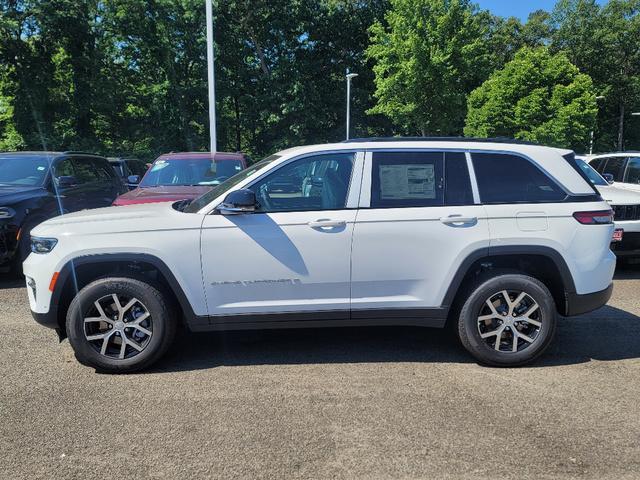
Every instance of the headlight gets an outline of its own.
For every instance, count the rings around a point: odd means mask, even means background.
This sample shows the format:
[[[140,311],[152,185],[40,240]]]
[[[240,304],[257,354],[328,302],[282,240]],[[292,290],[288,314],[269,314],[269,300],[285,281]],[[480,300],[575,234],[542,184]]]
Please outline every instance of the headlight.
[[[58,240],[54,238],[49,238],[35,237],[31,236],[31,252],[38,254],[45,254],[51,252],[55,246],[58,242]]]
[[[0,207],[0,219],[9,219],[14,217],[16,213],[12,208],[8,207]]]

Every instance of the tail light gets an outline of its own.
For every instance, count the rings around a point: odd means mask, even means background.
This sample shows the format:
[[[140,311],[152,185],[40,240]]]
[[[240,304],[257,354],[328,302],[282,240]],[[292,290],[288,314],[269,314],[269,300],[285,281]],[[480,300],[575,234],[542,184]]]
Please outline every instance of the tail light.
[[[613,224],[614,214],[612,210],[605,210],[603,211],[592,211],[576,212],[572,215],[579,223],[587,225],[592,225]]]

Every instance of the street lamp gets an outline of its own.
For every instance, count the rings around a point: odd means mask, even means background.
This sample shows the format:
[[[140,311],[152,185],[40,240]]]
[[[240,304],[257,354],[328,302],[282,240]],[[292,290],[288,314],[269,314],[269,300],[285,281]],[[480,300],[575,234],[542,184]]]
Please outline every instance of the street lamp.
[[[207,47],[208,90],[209,110],[210,151],[213,155],[217,150],[216,118],[215,95],[214,60],[214,47],[213,24],[212,0],[205,0],[206,6],[206,25]]]
[[[596,118],[594,122],[594,129],[593,127],[590,133],[590,137],[589,154],[593,154],[594,135],[594,131],[595,125],[597,121],[597,115]],[[603,100],[605,97],[601,95],[595,97],[596,101]]]
[[[359,75],[355,73],[349,73],[348,68],[346,72],[347,90],[347,96],[346,103],[347,101],[346,112],[346,139],[348,140],[350,136],[350,100],[351,80]]]

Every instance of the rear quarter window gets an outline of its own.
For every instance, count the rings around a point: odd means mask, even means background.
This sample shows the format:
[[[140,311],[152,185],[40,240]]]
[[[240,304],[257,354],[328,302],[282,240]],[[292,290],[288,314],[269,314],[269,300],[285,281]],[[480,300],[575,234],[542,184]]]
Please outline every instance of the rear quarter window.
[[[477,179],[481,202],[487,204],[516,203],[532,203],[555,202],[564,200],[567,195],[554,180],[528,159],[512,154],[488,153],[473,153],[472,156],[475,173]]]

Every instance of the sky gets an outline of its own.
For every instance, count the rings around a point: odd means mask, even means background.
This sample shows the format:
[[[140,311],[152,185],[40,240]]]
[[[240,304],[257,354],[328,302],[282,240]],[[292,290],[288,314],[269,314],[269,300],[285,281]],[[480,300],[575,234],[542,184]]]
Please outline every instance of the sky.
[[[524,21],[532,11],[541,9],[551,11],[557,0],[474,0],[479,4],[481,8],[486,9],[497,15],[507,17],[514,16],[519,18]],[[604,0],[598,0],[598,3],[603,4],[607,2]]]

